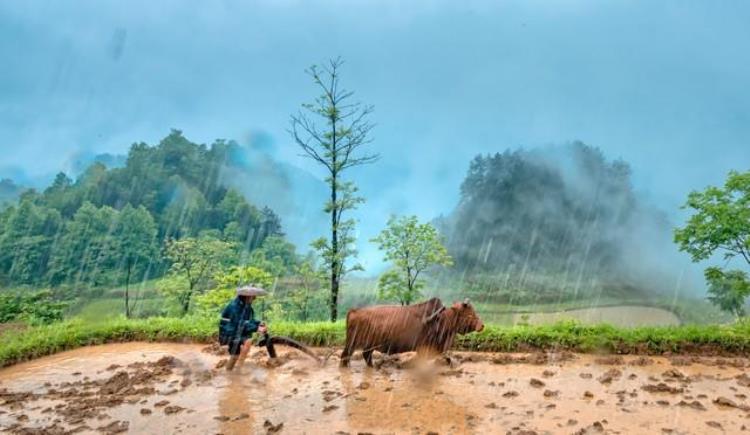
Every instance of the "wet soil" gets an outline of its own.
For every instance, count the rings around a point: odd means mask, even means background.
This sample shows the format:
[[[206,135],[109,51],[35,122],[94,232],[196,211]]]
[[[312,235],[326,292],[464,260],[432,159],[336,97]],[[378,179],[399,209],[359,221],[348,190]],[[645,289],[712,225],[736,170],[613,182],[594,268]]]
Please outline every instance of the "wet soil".
[[[279,358],[272,361],[258,348],[239,370],[228,373],[221,367],[227,357],[217,348],[189,344],[127,343],[83,348],[0,369],[0,431],[12,433],[282,433],[299,434],[363,433],[592,434],[681,434],[742,433],[750,423],[750,362],[747,358],[603,356],[570,354],[504,354],[455,352],[450,359],[419,360],[409,354],[398,357],[376,357],[376,368],[366,368],[361,358],[355,358],[350,369],[340,369],[335,355],[322,367],[301,353],[279,347]],[[316,350],[323,357],[328,349]]]

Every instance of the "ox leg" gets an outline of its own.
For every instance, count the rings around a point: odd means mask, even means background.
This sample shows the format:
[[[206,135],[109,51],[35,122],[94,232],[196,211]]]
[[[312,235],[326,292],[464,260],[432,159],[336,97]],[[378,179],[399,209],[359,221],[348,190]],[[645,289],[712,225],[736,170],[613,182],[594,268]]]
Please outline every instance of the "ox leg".
[[[448,338],[443,345],[441,354],[446,364],[451,367],[454,367],[454,361],[450,353],[455,337],[454,333],[448,337]]]
[[[352,355],[354,350],[354,345],[348,336],[347,337],[346,343],[341,355],[340,362],[340,367],[348,367]]]
[[[367,351],[363,351],[362,355],[368,367],[373,367],[373,363],[372,358],[373,350],[365,350]]]

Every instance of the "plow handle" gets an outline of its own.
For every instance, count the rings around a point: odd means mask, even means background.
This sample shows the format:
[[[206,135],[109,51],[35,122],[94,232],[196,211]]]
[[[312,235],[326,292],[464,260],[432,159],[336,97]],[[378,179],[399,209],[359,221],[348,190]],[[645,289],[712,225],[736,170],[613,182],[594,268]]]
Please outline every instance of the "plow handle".
[[[267,332],[262,335],[262,338],[258,344],[261,346],[265,346],[269,355],[270,358],[276,358],[277,356],[274,346],[273,342],[270,338]]]

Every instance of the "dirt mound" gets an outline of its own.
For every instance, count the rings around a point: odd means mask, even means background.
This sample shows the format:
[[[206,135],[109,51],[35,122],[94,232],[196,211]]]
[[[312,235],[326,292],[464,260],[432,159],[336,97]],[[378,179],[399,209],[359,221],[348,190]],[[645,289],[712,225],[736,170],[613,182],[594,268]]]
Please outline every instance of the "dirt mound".
[[[665,383],[660,383],[656,384],[647,384],[642,386],[641,389],[648,392],[653,393],[658,393],[679,394],[685,390],[683,388],[673,387],[670,386]]]
[[[622,376],[622,372],[619,369],[613,368],[606,372],[601,376],[598,379],[599,382],[603,384],[608,384],[612,383],[613,380],[618,379]]]
[[[506,364],[524,364],[545,365],[575,360],[576,358],[575,354],[568,352],[562,352],[558,353],[533,353],[524,355],[502,354],[498,354],[490,358],[490,361],[495,364],[505,365]]]

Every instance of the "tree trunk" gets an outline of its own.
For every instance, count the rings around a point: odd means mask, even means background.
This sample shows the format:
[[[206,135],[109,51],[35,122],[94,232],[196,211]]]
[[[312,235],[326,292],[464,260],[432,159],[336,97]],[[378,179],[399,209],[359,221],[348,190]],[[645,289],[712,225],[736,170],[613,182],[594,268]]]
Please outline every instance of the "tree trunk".
[[[183,316],[187,315],[187,314],[189,310],[191,297],[193,292],[193,284],[191,283],[189,287],[188,293],[185,296],[182,302]]]
[[[330,312],[330,318],[331,322],[335,322],[337,319],[337,308],[339,288],[339,266],[338,261],[339,257],[338,236],[337,207],[336,203],[337,197],[336,174],[334,173],[332,180],[332,191],[331,195],[332,205],[331,217],[332,227],[332,232],[331,245],[333,257],[331,263],[331,289]]]
[[[127,263],[126,283],[125,292],[125,304],[126,318],[130,318],[131,316],[129,301],[129,286],[131,271],[131,262],[128,258]]]
[[[303,301],[302,316],[302,321],[305,322],[307,321],[307,317],[308,317],[307,313],[308,307],[308,302],[309,294],[307,289],[305,289],[305,295]]]
[[[411,272],[410,268],[407,267],[407,293],[405,298],[405,302],[406,303],[402,304],[407,306],[411,304],[412,299],[413,295],[413,284],[411,278]]]
[[[331,145],[332,149],[331,182],[331,198],[332,202],[331,213],[332,232],[331,245],[333,255],[331,263],[331,300],[330,304],[331,316],[331,322],[337,321],[337,310],[339,287],[339,268],[338,223],[337,187],[338,164],[337,159],[336,114],[335,116],[336,102],[332,99],[331,104],[334,109],[334,114],[331,115]]]

